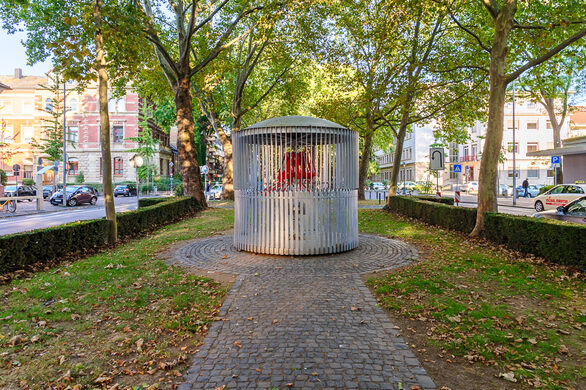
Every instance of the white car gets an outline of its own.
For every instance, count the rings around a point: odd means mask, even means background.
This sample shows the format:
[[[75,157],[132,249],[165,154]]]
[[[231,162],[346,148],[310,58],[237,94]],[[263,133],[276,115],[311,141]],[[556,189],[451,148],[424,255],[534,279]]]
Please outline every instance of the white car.
[[[382,190],[386,189],[386,186],[381,182],[373,182],[371,185],[371,189],[378,190]]]
[[[540,195],[535,198],[534,207],[537,212],[540,212],[546,210],[555,209],[560,206],[564,206],[576,199],[585,196],[586,192],[586,184],[562,184],[554,187],[548,191]]]
[[[215,185],[210,188],[209,195],[208,195],[210,200],[219,200],[221,199],[222,189],[223,189],[222,185]]]

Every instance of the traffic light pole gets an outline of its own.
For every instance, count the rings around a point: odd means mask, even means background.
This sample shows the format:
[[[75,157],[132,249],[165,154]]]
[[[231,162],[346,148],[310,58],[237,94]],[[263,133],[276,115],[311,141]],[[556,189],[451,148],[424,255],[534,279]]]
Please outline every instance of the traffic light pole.
[[[64,92],[63,101],[63,206],[67,205],[66,187],[67,175],[67,164],[66,143],[67,139],[66,138],[66,82],[64,78],[63,82],[64,82],[63,94]]]

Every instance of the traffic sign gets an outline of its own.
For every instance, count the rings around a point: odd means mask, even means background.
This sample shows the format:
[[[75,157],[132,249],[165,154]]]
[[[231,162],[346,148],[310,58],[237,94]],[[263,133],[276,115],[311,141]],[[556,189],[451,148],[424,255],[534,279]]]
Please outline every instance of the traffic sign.
[[[455,202],[457,206],[460,203],[461,199],[461,192],[459,191],[455,191]]]
[[[430,170],[441,170],[445,169],[444,162],[445,159],[444,154],[444,148],[430,148]]]
[[[202,166],[200,167],[201,171],[203,174],[207,174],[209,171],[209,169],[207,165]]]
[[[453,165],[453,172],[456,173],[461,173],[462,171],[462,165],[458,164],[454,164],[456,165]]]
[[[14,164],[12,168],[13,168],[13,171],[18,172],[20,169],[20,165],[18,164]]]
[[[552,156],[551,158],[551,162],[554,167],[560,167],[561,162],[560,157],[561,156]]]

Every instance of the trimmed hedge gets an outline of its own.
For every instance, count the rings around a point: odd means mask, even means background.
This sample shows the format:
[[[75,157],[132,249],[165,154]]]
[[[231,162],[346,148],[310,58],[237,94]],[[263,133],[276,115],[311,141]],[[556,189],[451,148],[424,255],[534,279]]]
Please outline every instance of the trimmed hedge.
[[[144,231],[160,225],[164,225],[199,210],[199,208],[194,197],[183,197],[179,198],[166,198],[167,200],[148,207],[140,208],[136,210],[117,214],[118,228],[118,233],[119,237],[123,237],[134,236]]]
[[[586,225],[571,224],[549,219],[518,216],[496,213],[485,213],[484,237],[499,244],[504,244],[513,249],[526,253],[530,253],[560,264],[576,266],[586,271]]]
[[[56,258],[106,246],[109,224],[105,218],[97,220],[88,220],[27,232],[4,236],[0,236],[0,274],[17,270],[38,262],[48,262]],[[174,221],[198,210],[199,208],[194,198],[187,197],[162,199],[166,200],[151,206],[128,212],[117,214],[119,237],[130,237],[138,235],[142,232]]]
[[[494,213],[485,213],[484,237],[496,243],[505,245],[515,250],[536,255],[560,264],[577,266],[582,270],[586,270],[586,225],[571,224],[549,219]],[[468,233],[472,231],[476,220],[476,208],[457,207],[419,199],[415,197],[396,196],[389,198],[388,206],[384,207],[407,216],[419,219],[427,223]]]
[[[140,208],[144,207],[147,207],[164,202],[168,201],[172,198],[164,197],[157,197],[153,198],[139,198],[138,204]]]
[[[452,206],[438,202],[434,197],[428,197],[434,201],[423,200],[419,197],[394,196],[388,199],[389,209],[414,218],[420,219],[430,224],[436,225],[469,233],[474,228],[476,217],[476,209]]]
[[[21,269],[28,265],[38,262],[47,262],[59,257],[66,256],[76,252],[103,246],[107,239],[108,223],[105,219],[81,221],[49,228],[14,234],[0,237],[0,274]]]
[[[438,199],[434,196],[421,196],[417,195],[415,199],[429,201],[439,203],[450,205],[454,205],[454,198],[443,197]]]

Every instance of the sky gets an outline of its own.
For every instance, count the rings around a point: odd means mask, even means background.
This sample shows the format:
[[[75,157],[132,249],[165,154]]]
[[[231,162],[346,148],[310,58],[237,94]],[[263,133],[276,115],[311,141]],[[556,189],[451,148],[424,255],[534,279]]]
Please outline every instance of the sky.
[[[14,68],[22,68],[23,72],[23,75],[42,75],[49,71],[51,67],[51,64],[49,60],[42,63],[35,64],[34,66],[27,66],[27,58],[24,47],[21,42],[26,39],[26,34],[24,33],[7,34],[5,30],[0,28],[0,75],[14,75]]]

